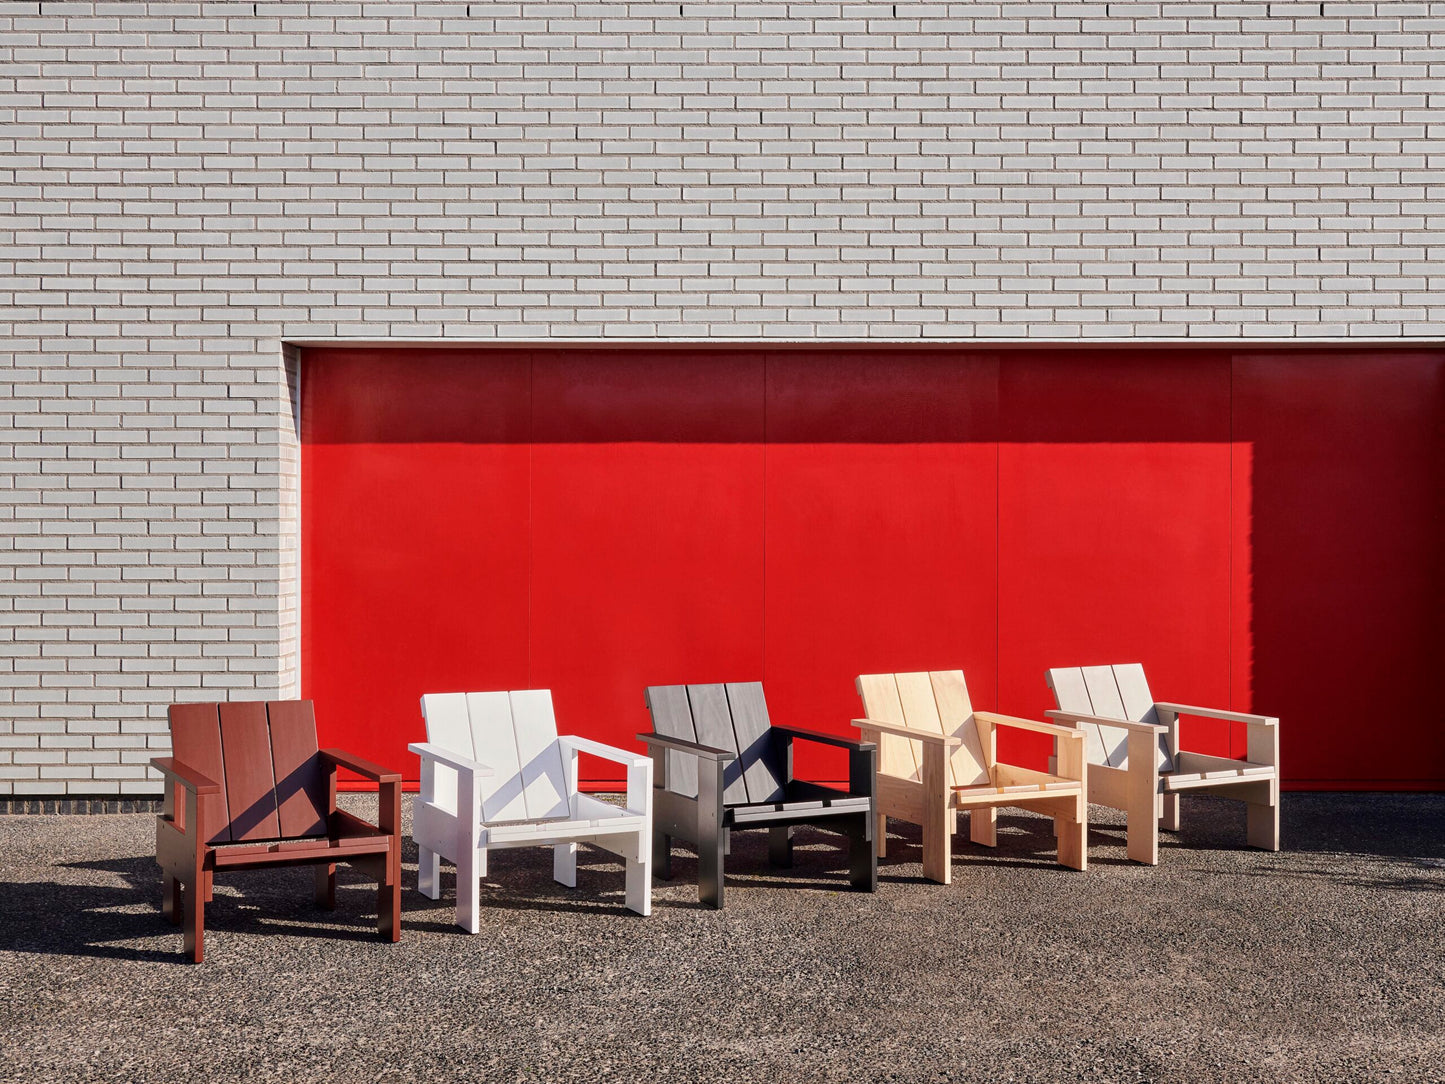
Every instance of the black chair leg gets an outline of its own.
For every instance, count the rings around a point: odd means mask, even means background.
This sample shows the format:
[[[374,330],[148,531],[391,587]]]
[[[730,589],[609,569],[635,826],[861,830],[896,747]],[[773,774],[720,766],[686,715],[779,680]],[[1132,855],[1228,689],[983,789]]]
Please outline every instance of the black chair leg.
[[[877,852],[870,825],[874,818],[872,812],[852,819],[849,833],[850,867],[850,883],[855,889],[875,893],[877,886]]]
[[[652,873],[655,878],[664,881],[670,880],[672,876],[671,858],[672,840],[671,836],[662,833],[654,832],[652,840],[653,854],[653,866]]]
[[[792,840],[792,826],[787,826],[769,828],[769,861],[774,867],[789,868],[793,865]]]

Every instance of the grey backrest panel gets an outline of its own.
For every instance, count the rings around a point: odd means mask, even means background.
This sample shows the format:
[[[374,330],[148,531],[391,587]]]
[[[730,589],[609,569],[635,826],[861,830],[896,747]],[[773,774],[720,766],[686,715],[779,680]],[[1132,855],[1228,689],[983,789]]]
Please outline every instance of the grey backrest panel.
[[[688,685],[687,690],[698,742],[703,745],[739,753],[733,729],[726,691],[722,684]],[[741,757],[724,765],[724,804],[747,804],[748,798],[743,778],[743,763]]]
[[[758,682],[728,684],[726,688],[738,753],[749,801],[756,804],[783,800],[786,768],[783,762],[783,747],[772,731],[762,685]]]
[[[698,740],[689,703],[687,686],[676,685],[648,687],[645,694],[646,704],[651,715],[655,734],[696,743]],[[666,752],[665,757],[667,790],[689,797],[698,796],[698,769],[696,757],[676,752]]]

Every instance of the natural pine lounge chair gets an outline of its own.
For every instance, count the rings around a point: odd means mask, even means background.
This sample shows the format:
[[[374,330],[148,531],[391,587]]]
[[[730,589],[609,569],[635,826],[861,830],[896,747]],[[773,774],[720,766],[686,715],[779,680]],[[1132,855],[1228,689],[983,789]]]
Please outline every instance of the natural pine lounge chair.
[[[575,888],[577,844],[587,842],[624,859],[627,908],[644,916],[650,913],[652,764],[649,758],[580,737],[558,735],[550,690],[427,694],[421,700],[429,741],[408,746],[421,757],[421,789],[414,806],[413,838],[419,849],[419,891],[430,900],[439,898],[439,859],[453,862],[457,870],[456,924],[471,933],[479,932],[480,881],[486,876],[488,850],[523,847],[552,846],[554,880]],[[607,803],[578,791],[578,754],[586,753],[627,766],[626,808]]]
[[[723,863],[732,830],[769,829],[769,860],[776,866],[792,865],[792,826],[808,824],[847,836],[850,842],[850,884],[859,890],[876,891],[877,868],[872,841],[875,746],[811,730],[771,724],[761,683],[659,686],[646,689],[646,700],[655,732],[637,735],[652,753],[657,783],[653,839],[655,867],[660,878],[669,878],[672,837],[692,843],[698,850],[700,900],[718,909],[724,905]],[[848,750],[849,785],[846,791],[793,778],[793,742],[799,738]]]
[[[1277,718],[1154,701],[1141,664],[1121,664],[1048,670],[1047,681],[1060,708],[1046,715],[1081,729],[1088,741],[1089,801],[1127,812],[1127,854],[1130,859],[1147,864],[1157,864],[1159,829],[1179,830],[1179,795],[1187,790],[1247,802],[1247,838],[1250,845],[1269,850],[1279,850],[1278,722]],[[1178,719],[1180,714],[1243,723],[1247,726],[1247,760],[1236,760],[1180,750]]]
[[[214,872],[303,864],[316,865],[316,902],[326,910],[335,906],[335,865],[344,861],[378,882],[378,933],[394,943],[400,936],[401,775],[334,749],[319,750],[312,701],[175,704],[168,709],[173,756],[150,761],[165,777],[164,812],[157,820],[157,860],[163,871],[163,915],[174,924],[184,924],[184,951],[197,964],[203,959],[204,904],[211,899]],[[336,768],[346,768],[379,785],[377,826],[336,808]]]
[[[962,671],[862,675],[856,683],[867,718],[853,721],[864,738],[878,742],[880,753],[877,788],[878,856],[885,855],[887,816],[923,826],[923,874],[930,880],[945,884],[951,881],[951,839],[959,810],[969,812],[971,841],[988,846],[996,846],[996,818],[998,807],[1028,808],[1053,817],[1060,865],[1086,870],[1087,807],[1085,797],[1086,770],[1082,736],[1069,727],[973,710]],[[1040,772],[998,760],[996,732],[1001,725],[1048,734],[1055,740],[1055,774]]]

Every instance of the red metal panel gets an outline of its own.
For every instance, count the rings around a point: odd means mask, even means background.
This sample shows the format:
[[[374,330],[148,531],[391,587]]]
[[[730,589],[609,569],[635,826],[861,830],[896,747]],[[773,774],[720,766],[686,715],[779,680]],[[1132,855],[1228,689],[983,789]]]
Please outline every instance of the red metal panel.
[[[1283,773],[1295,783],[1329,786],[1439,786],[1445,771],[1445,728],[1439,723],[1439,677],[1445,658],[1445,356],[1440,352],[1320,351],[1242,353],[1235,360],[1235,438],[1252,446],[1253,501],[1248,531],[1252,541],[1253,707],[1281,716]]]
[[[648,685],[755,679],[762,670],[763,471],[762,358],[747,352],[628,348],[538,353],[534,374],[532,621],[531,684],[553,689],[560,729],[635,748],[634,734],[650,726],[642,694]],[[616,766],[586,764],[593,776],[619,777]]]
[[[1230,697],[1230,474],[1228,357],[1158,349],[1154,351],[1057,351],[1015,354],[1000,365],[1001,445],[999,455],[999,703],[1005,712],[1038,718],[1052,703],[1043,676],[1048,667],[1141,661],[1156,697],[1226,707]],[[1224,755],[1230,752],[1228,724],[1187,721],[1183,731],[1187,748]],[[1001,752],[1041,754],[1048,739],[1010,731],[1001,737]]]
[[[528,674],[528,608],[530,356],[522,350],[409,348],[382,351],[338,348],[306,352],[303,373],[303,694],[318,703],[322,745],[337,745],[382,765],[402,765],[413,779],[418,769],[405,744],[425,737],[418,701],[422,692],[526,687]]]
[[[863,673],[964,668],[977,705],[993,704],[996,666],[996,362],[992,357],[947,349],[833,347],[780,352],[768,358],[766,690],[773,721],[854,734],[848,722],[863,713],[853,683]],[[798,774],[814,778],[847,778],[841,754],[796,742]]]

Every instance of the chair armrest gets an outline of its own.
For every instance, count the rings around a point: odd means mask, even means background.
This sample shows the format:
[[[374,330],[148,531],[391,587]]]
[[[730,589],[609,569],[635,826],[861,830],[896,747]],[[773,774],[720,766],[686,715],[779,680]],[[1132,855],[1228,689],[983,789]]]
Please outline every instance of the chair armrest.
[[[940,733],[925,731],[905,726],[886,723],[871,719],[853,719],[852,725],[864,731],[873,730],[892,735],[931,744],[939,744],[947,747],[960,746],[963,740],[955,736],[947,736]]]
[[[873,743],[863,742],[857,739],[840,736],[810,729],[773,724],[772,730],[790,740],[795,738],[852,750],[858,750],[864,748],[874,748]]]
[[[1113,727],[1135,732],[1145,732],[1157,734],[1169,732],[1171,728],[1166,725],[1147,724],[1060,710],[1049,710],[1044,713],[1051,718],[1075,722],[1096,724]]]
[[[348,769],[376,783],[401,783],[401,773],[389,771],[361,758],[337,749],[324,749],[319,751],[322,758],[334,766]]]
[[[433,760],[457,771],[470,771],[480,777],[487,777],[494,774],[492,769],[486,765],[431,743],[413,743],[408,745],[408,750],[426,759]]]
[[[187,764],[170,757],[160,757],[150,759],[150,764],[164,775],[170,781],[199,796],[218,794],[220,790],[220,785]]]
[[[1165,702],[1155,703],[1156,710],[1167,711],[1173,713],[1242,723],[1274,726],[1278,725],[1278,718],[1254,714],[1226,711]]]
[[[646,755],[628,751],[579,736],[569,735],[561,735],[558,740],[565,746],[577,751],[587,753],[613,762],[635,767],[652,764],[651,758]]]
[[[974,718],[995,727],[1002,726],[1048,734],[1058,738],[1074,739],[1083,737],[1080,731],[1070,726],[1046,723],[991,712],[975,711]],[[1055,712],[1047,712],[1052,716]]]
[[[730,751],[707,746],[697,743],[652,733],[636,735],[637,739],[650,748],[659,748],[694,756],[701,760],[720,761],[724,762],[736,759],[736,754]]]

